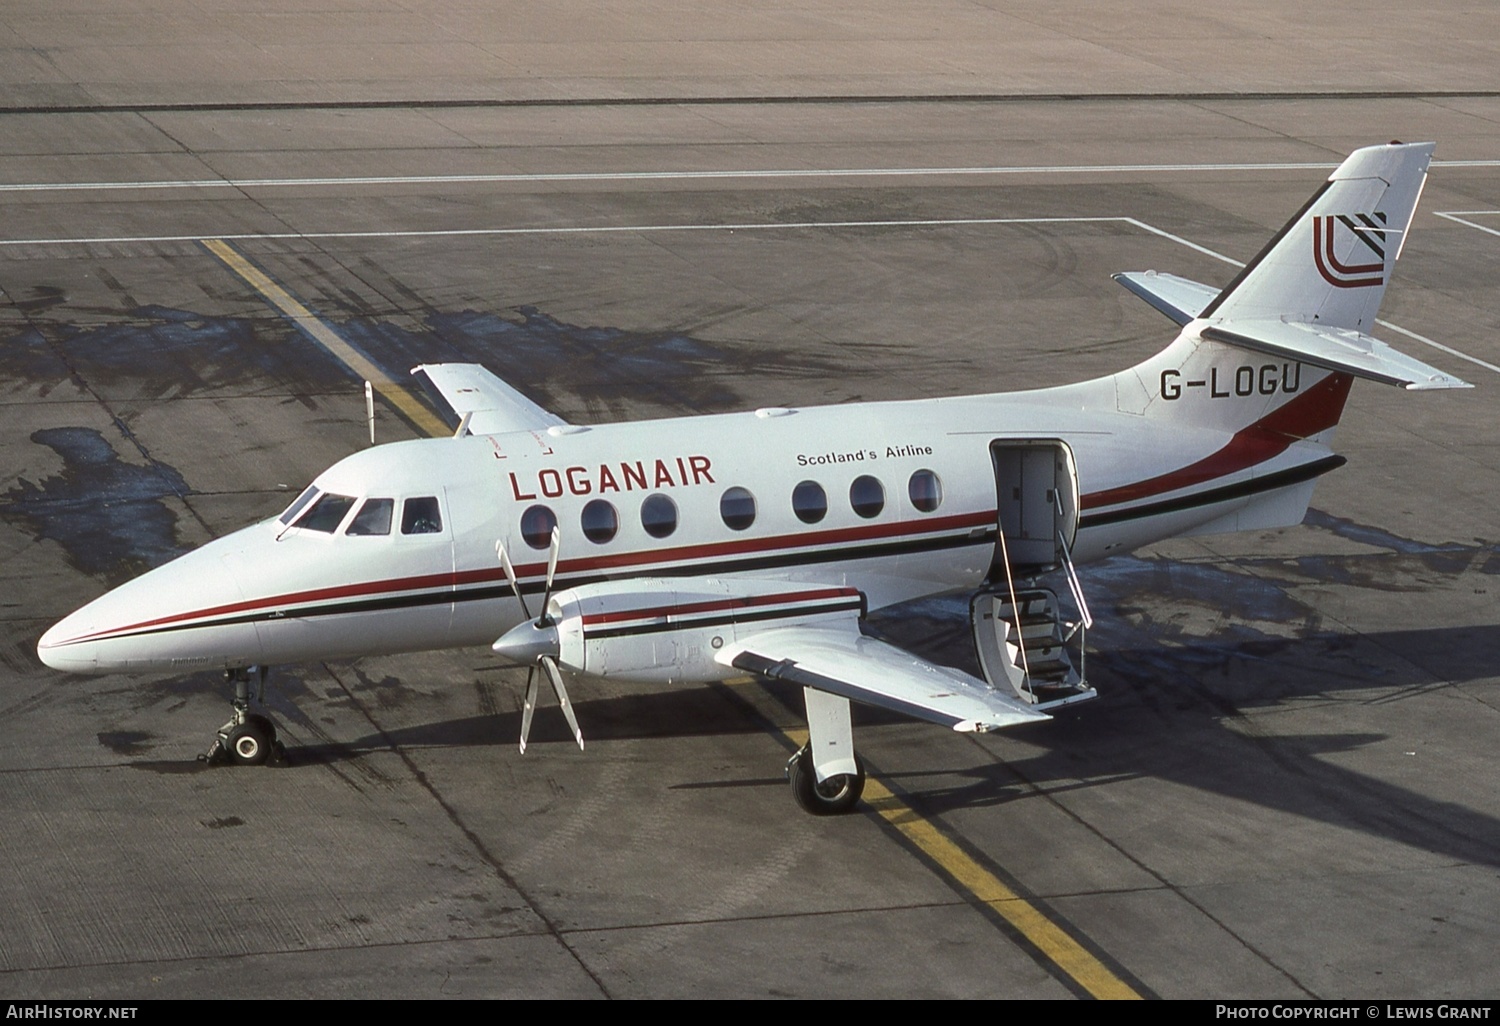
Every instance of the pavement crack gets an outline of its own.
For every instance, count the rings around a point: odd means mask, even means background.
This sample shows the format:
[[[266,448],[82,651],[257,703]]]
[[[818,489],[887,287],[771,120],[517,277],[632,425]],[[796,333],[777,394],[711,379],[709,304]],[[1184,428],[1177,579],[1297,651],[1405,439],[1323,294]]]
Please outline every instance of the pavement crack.
[[[378,723],[365,704],[343,680],[330,669],[329,673],[343,691],[354,708],[405,766],[413,781],[432,799],[452,825],[456,828],[477,855],[504,885],[517,894],[554,940],[569,956],[605,997],[613,996],[604,982],[567,938],[567,933],[541,909],[539,903],[521,883],[511,875],[497,856],[447,799],[437,786],[404,748]]]

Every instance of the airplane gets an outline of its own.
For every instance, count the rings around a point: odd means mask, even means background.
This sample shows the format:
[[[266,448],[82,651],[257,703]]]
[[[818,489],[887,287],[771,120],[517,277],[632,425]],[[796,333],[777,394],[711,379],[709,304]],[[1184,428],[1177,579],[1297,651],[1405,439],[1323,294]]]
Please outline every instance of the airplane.
[[[750,675],[803,687],[809,738],[786,771],[798,805],[818,816],[848,812],[860,800],[866,773],[852,743],[851,700],[970,732],[1045,720],[1055,710],[1097,695],[1084,676],[1083,644],[1091,618],[1075,567],[1174,536],[1293,526],[1303,521],[1317,479],[1347,462],[1329,447],[1355,377],[1421,390],[1471,386],[1390,347],[1370,334],[1425,182],[1434,144],[1390,144],[1357,149],[1224,289],[1153,270],[1113,276],[1181,328],[1171,345],[1135,367],[1093,381],[1029,391],[592,425],[565,423],[477,364],[432,364],[418,367],[459,420],[455,436],[380,444],[346,457],[320,475],[279,515],[216,540],[99,597],[47,630],[36,648],[46,666],[82,674],[224,671],[235,693],[206,759],[260,765],[283,750],[262,707],[265,666],[484,645],[507,665],[530,667],[519,739],[523,754],[545,676],[581,749],[585,744],[566,685],[567,676],[644,683],[721,681]],[[869,612],[942,593],[967,595],[980,676],[935,664],[872,635]]]

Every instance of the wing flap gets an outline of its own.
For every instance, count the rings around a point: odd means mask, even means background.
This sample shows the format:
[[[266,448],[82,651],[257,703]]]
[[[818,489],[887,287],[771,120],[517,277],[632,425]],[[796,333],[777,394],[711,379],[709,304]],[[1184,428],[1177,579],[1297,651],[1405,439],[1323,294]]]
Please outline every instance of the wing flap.
[[[933,664],[903,650],[851,630],[834,627],[791,627],[768,630],[722,649],[715,657],[718,662],[774,679],[786,680],[965,732],[992,730],[1050,718],[1024,703],[961,671]]]
[[[515,431],[539,430],[567,424],[564,420],[532,401],[480,364],[421,364],[412,370],[412,375],[423,373],[461,421],[468,416],[467,430],[473,434],[497,434]]]

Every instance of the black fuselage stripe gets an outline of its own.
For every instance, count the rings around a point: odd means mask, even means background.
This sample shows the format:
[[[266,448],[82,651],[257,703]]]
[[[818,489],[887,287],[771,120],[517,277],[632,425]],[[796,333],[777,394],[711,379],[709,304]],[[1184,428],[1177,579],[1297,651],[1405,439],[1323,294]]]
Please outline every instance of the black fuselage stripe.
[[[1243,498],[1308,481],[1343,466],[1348,460],[1343,456],[1332,455],[1301,466],[1225,486],[1172,499],[1103,513],[1084,515],[1078,523],[1081,530],[1153,516],[1179,512]]]

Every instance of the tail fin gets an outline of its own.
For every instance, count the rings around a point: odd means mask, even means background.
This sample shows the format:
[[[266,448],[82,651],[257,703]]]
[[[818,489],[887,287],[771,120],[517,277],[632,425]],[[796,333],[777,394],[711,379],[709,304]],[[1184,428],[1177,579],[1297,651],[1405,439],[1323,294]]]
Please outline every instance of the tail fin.
[[[1351,375],[1416,389],[1470,387],[1465,382],[1402,353],[1367,333],[1376,317],[1423,187],[1434,144],[1394,144],[1357,149],[1255,258],[1220,292],[1182,278],[1150,272],[1115,275],[1118,282],[1185,327],[1167,350],[1114,378],[1118,406],[1144,415],[1234,431],[1273,421],[1294,438],[1325,436],[1340,418]]]
[[[1095,524],[1139,519],[1144,512],[1219,514],[1194,525],[1180,519],[1174,529],[1202,533],[1295,525],[1303,519],[1317,477],[1345,462],[1328,449],[1355,376],[1413,388],[1470,387],[1458,379],[1399,352],[1369,335],[1422,191],[1433,144],[1393,144],[1356,150],[1258,255],[1221,291],[1179,277],[1151,272],[1116,275],[1118,282],[1184,327],[1170,347],[1140,365],[1106,379],[1117,409],[1158,421],[1170,431],[1189,428],[1219,433],[1217,449],[1158,476],[1082,497]],[[1090,382],[1079,393],[1085,401],[1108,402],[1110,393]],[[1144,528],[1128,542],[1156,537]]]
[[[1330,328],[1367,333],[1372,327],[1421,194],[1435,143],[1371,146],[1352,152],[1304,207],[1198,316],[1221,321],[1274,319],[1310,323]]]

